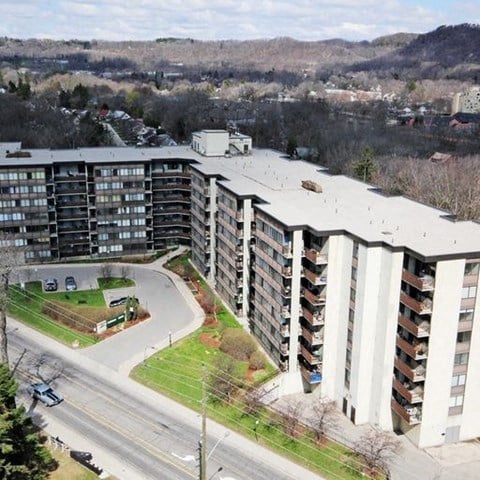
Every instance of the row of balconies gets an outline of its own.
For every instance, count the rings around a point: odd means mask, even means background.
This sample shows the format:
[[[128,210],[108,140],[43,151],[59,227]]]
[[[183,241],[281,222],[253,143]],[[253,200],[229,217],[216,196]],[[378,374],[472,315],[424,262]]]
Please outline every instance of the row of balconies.
[[[398,379],[394,377],[393,380],[393,387],[402,397],[406,399],[409,404],[415,404],[423,402],[424,389],[423,386],[418,384],[416,385],[406,381],[402,383]]]
[[[316,365],[321,365],[322,363],[322,354],[323,354],[321,349],[318,349],[314,352],[309,351],[306,346],[302,345],[300,345],[300,353],[303,358],[308,362],[308,364],[313,366]]]
[[[321,367],[317,366],[313,370],[309,370],[305,365],[300,364],[300,369],[302,377],[304,378],[307,383],[312,384],[316,384],[321,383],[322,379]]]
[[[328,258],[328,253],[319,251],[315,249],[311,248],[309,249],[305,249],[303,253],[306,258],[311,262],[317,265],[320,265],[327,264]]]
[[[417,406],[410,404],[405,400],[404,405],[402,405],[393,397],[391,401],[391,406],[392,410],[396,413],[402,418],[410,425],[420,424],[422,417],[422,410],[421,406]]]
[[[415,312],[420,315],[431,314],[432,312],[433,303],[431,299],[427,297],[420,297],[418,300],[413,298],[406,293],[402,291],[400,294],[400,302]]]
[[[302,287],[301,292],[301,296],[303,296],[310,304],[314,306],[318,306],[325,305],[326,301],[326,291],[325,289],[322,291],[318,293],[314,293],[308,289]]]
[[[306,339],[309,344],[314,345],[319,345],[323,343],[324,337],[324,329],[322,328],[321,330],[313,332],[308,329],[309,328],[302,327],[302,336]]]
[[[421,360],[427,358],[428,350],[428,346],[427,342],[420,342],[414,339],[411,343],[408,339],[404,338],[399,334],[397,334],[397,338],[396,345],[409,356],[415,360]]]
[[[425,292],[426,291],[434,291],[434,277],[425,273],[421,273],[417,275],[403,268],[402,275],[402,280],[416,288],[417,290]]]
[[[404,328],[418,338],[428,337],[430,334],[430,322],[426,320],[422,320],[420,317],[414,320],[410,319],[399,313],[398,319],[398,323]]]
[[[401,358],[397,357],[394,360],[394,367],[413,382],[421,382],[425,381],[426,367],[421,363],[417,363],[412,360],[408,361],[403,361]]]

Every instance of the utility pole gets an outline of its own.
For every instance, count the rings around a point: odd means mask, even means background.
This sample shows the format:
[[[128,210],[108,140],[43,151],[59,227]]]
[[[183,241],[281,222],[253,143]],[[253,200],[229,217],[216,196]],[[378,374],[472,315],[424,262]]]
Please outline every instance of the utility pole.
[[[205,365],[202,365],[202,426],[200,446],[200,480],[206,480],[207,470],[207,454],[206,456],[207,448],[206,421],[207,407],[206,384],[206,369]]]

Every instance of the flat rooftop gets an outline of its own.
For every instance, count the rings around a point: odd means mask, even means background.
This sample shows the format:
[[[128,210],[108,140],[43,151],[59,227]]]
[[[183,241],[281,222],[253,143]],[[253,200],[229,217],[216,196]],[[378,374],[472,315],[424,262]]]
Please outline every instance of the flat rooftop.
[[[116,148],[90,148],[67,150],[31,149],[29,158],[6,158],[4,154],[0,155],[0,167],[43,165],[58,163],[82,162],[100,164],[131,162],[144,162],[153,159],[170,160],[181,159],[195,162],[195,168],[205,174],[224,177],[219,183],[239,196],[253,196],[261,201],[257,207],[289,228],[307,226],[319,232],[347,232],[367,242],[381,242],[394,248],[408,248],[428,259],[450,256],[480,258],[480,224],[468,221],[452,221],[447,218],[448,213],[399,196],[387,197],[376,191],[375,187],[345,176],[333,176],[320,166],[299,160],[291,160],[283,153],[267,149],[253,149],[248,156],[216,157],[205,157],[197,153],[189,146],[172,146],[153,148],[120,147]],[[309,180],[321,185],[321,194],[302,188],[302,180]]]

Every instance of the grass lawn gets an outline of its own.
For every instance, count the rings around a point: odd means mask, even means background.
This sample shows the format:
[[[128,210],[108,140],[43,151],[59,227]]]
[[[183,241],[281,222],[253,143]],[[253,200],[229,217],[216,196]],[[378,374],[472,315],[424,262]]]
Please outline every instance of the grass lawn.
[[[98,342],[99,338],[93,334],[80,332],[49,317],[42,313],[42,305],[47,301],[61,302],[67,312],[70,311],[80,315],[91,321],[99,319],[106,315],[111,316],[114,312],[106,308],[103,292],[103,288],[118,288],[135,284],[132,280],[125,281],[120,278],[112,278],[105,282],[98,278],[99,283],[102,287],[98,289],[72,291],[68,292],[44,292],[40,281],[26,283],[25,290],[20,289],[18,285],[12,285],[9,292],[9,301],[8,312],[10,316],[18,319],[52,337],[66,344],[78,343],[79,347],[89,346]]]
[[[56,459],[59,464],[58,468],[48,476],[48,480],[98,480],[98,476],[77,462],[70,458],[69,454],[58,449],[51,449],[52,456]]]
[[[121,288],[131,287],[135,285],[135,282],[131,279],[126,278],[126,279],[114,277],[109,277],[107,278],[99,278],[97,279],[100,289],[103,290]]]
[[[294,438],[286,434],[280,424],[279,414],[265,407],[254,416],[244,412],[243,398],[240,394],[230,404],[209,399],[207,406],[208,416],[222,424],[251,438],[302,465],[332,480],[342,479],[351,480],[361,478],[361,473],[352,468],[351,452],[340,445],[326,440],[319,446],[308,429],[304,428],[298,436]],[[206,342],[205,338],[218,340],[225,328],[240,327],[234,316],[223,307],[215,316],[220,323],[216,326],[203,326],[188,337],[175,343],[172,347],[157,353],[135,368],[131,374],[132,378],[149,387],[197,411],[201,411],[202,387],[202,365],[205,365],[207,380],[214,360],[218,355],[224,355],[213,342]],[[254,374],[245,383],[257,385],[276,374],[276,369],[269,365],[266,369]],[[172,260],[168,266],[182,276],[184,266],[188,263],[188,257],[182,256]],[[191,279],[198,284],[201,296],[210,290],[204,281],[197,275]],[[239,372],[245,374],[248,366],[246,361],[238,365]]]

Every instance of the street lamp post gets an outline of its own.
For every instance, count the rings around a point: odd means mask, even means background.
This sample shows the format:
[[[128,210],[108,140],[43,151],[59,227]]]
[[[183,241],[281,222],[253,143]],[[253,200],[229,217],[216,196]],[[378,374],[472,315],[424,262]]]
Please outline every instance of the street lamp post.
[[[254,428],[253,428],[256,440],[258,443],[258,439],[257,430],[259,424],[259,420],[257,419],[255,422]]]
[[[221,442],[230,435],[230,431],[227,431],[223,434],[225,435],[217,440],[212,449],[207,456],[206,459],[209,460],[214,451]]]
[[[147,350],[150,349],[155,350],[155,347],[147,345],[147,346],[144,347],[144,355],[143,362],[144,366],[146,364],[147,356]]]

